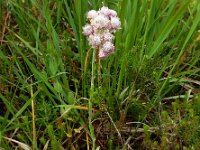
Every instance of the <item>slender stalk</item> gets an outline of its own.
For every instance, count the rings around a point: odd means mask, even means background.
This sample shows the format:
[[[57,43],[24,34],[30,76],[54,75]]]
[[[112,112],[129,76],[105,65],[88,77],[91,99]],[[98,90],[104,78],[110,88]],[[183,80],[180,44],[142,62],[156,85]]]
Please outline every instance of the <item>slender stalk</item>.
[[[96,50],[93,50],[92,65],[92,73],[91,82],[90,95],[90,99],[88,105],[89,103],[88,115],[89,113],[89,119],[88,117],[89,121],[89,127],[90,135],[92,139],[92,150],[95,150],[95,145],[96,137],[95,139],[94,129],[92,125],[92,103],[94,96],[94,81],[95,77],[96,63],[95,65],[96,61],[95,63],[96,54]]]
[[[101,73],[101,65],[100,60],[98,56],[99,51],[97,51],[96,54],[96,61],[98,64],[97,68],[98,72],[97,70],[98,76],[98,88],[101,84],[101,78],[102,80]]]
[[[31,99],[32,113],[32,130],[33,134],[32,132],[33,136],[32,139],[33,137],[33,144],[32,149],[34,150],[37,146],[36,130],[35,121],[35,108],[34,103],[33,92],[32,85],[31,88]]]

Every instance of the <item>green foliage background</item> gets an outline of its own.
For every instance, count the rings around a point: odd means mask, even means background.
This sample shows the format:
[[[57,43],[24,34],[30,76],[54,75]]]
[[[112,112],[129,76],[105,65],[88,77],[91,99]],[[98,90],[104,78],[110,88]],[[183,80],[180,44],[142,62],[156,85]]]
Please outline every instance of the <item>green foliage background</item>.
[[[97,0],[45,0],[41,1],[33,0],[9,0],[1,1],[0,22],[0,122],[0,148],[13,149],[18,146],[24,149],[110,149],[195,149],[199,148],[200,132],[199,126],[200,88],[200,32],[200,1],[196,0],[107,0],[103,1]],[[82,27],[86,22],[86,12],[92,9],[97,10],[104,5],[117,11],[121,22],[121,30],[115,34],[115,53],[107,59],[93,63],[94,67],[92,70],[92,50],[82,33]],[[91,97],[91,84],[93,78],[94,84]]]

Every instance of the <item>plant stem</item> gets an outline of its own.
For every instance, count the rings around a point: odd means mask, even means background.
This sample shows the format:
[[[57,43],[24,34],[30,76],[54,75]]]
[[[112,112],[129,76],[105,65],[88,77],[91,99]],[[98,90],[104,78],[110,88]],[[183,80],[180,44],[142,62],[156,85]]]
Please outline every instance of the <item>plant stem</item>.
[[[89,107],[88,112],[89,116],[88,120],[89,118],[89,127],[90,135],[92,139],[92,150],[95,150],[95,145],[96,137],[95,139],[94,129],[92,125],[92,103],[94,96],[94,84],[95,74],[96,66],[95,62],[96,54],[96,50],[93,50],[92,65],[92,73],[91,82],[90,95],[90,99],[88,105],[89,103]]]
[[[34,103],[33,92],[32,85],[31,87],[31,99],[32,113],[32,130],[33,134],[32,132],[33,136],[32,134],[33,142],[32,150],[33,149],[34,150],[37,146],[37,141],[36,132],[35,117],[35,108]]]

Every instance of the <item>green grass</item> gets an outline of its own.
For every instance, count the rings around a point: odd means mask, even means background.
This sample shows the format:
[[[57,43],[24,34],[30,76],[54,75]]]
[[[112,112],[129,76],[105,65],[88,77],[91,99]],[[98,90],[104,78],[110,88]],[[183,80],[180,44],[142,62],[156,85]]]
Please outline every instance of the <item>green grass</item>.
[[[103,0],[47,0],[39,1],[35,0],[23,1],[8,0],[0,2],[0,106],[0,149],[14,149],[18,147],[22,149],[105,149],[195,149],[199,149],[200,131],[199,127],[200,121],[199,115],[200,101],[200,31],[200,1],[196,0],[142,0]],[[86,39],[82,33],[82,27],[86,22],[86,12],[92,9],[97,10],[104,5],[117,11],[121,21],[121,29],[115,34],[115,53],[107,59],[96,62],[94,50],[90,48]]]

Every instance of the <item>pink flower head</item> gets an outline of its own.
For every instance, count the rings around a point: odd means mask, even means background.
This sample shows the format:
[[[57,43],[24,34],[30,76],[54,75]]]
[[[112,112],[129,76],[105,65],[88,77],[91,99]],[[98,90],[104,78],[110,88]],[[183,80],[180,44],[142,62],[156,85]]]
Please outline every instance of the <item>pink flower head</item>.
[[[103,59],[109,56],[110,55],[102,50],[100,50],[98,55],[99,57],[99,59]]]
[[[114,48],[115,48],[113,44],[111,42],[108,42],[104,43],[102,48],[100,49],[99,54],[100,55],[98,55],[100,59],[103,59],[107,57],[113,53],[114,53]]]
[[[120,29],[120,25],[121,25],[120,21],[118,17],[112,17],[111,20],[111,27],[114,29]]]
[[[101,39],[99,35],[90,35],[88,39],[89,41],[89,45],[90,45],[94,48],[98,48],[96,47],[100,46],[101,42]]]
[[[117,12],[113,10],[110,10],[109,16],[110,15],[112,17],[117,17]]]
[[[102,35],[103,41],[107,41],[112,42],[113,38],[114,40],[114,35],[109,32],[104,33]]]
[[[100,10],[99,12],[103,14],[108,17],[116,17],[117,16],[117,12],[108,8],[108,7],[103,6]]]
[[[91,22],[91,25],[98,29],[100,29],[108,27],[109,23],[109,19],[107,18],[103,15],[98,15],[98,16],[94,18]]]
[[[108,7],[103,6],[99,11],[92,10],[87,13],[87,17],[89,24],[86,24],[83,28],[83,33],[87,38],[89,42],[89,44],[92,48],[99,49],[99,58],[102,59],[107,57],[114,52],[115,47],[112,42],[113,42],[114,37],[113,33],[120,29],[120,24],[121,26],[120,20],[117,16],[117,12],[108,8]]]
[[[93,19],[98,16],[98,12],[94,10],[90,10],[87,14],[87,19]]]
[[[90,36],[88,35],[92,34],[93,30],[92,26],[88,24],[86,24],[83,28],[83,34],[86,36]]]
[[[105,42],[102,47],[101,50],[102,50],[106,53],[110,53],[109,54],[114,52],[115,47],[114,47],[113,43],[112,43],[108,41],[109,42]]]
[[[100,10],[99,12],[106,16],[109,16],[110,14],[110,9],[107,7],[103,6]]]

